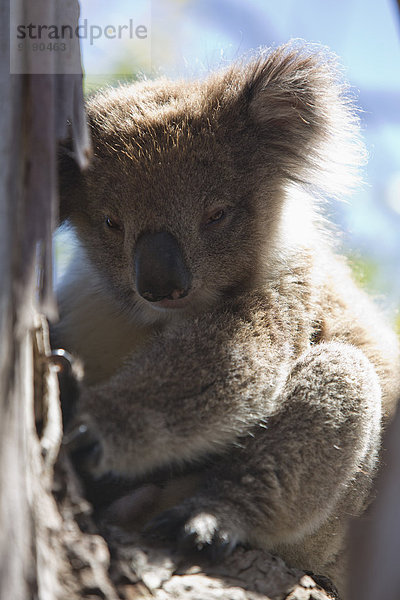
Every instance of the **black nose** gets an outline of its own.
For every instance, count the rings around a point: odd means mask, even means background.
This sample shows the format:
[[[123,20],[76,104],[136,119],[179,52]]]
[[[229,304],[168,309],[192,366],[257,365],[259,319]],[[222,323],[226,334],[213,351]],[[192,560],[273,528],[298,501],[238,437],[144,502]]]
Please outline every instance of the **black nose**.
[[[177,299],[188,295],[191,283],[191,275],[185,264],[180,247],[175,237],[167,231],[153,233],[146,233],[141,236],[136,244],[135,255],[136,287],[139,294],[151,303],[165,299]]]

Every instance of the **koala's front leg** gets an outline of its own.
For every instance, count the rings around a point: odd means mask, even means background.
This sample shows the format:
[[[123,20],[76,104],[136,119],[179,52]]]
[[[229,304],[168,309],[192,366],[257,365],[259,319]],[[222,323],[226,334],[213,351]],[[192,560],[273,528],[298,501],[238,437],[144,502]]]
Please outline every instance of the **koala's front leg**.
[[[173,509],[159,516],[149,527],[152,532],[163,537],[180,538],[182,544],[217,552],[231,549],[238,541],[276,551],[301,567],[320,572],[342,551],[347,519],[361,511],[370,487],[378,455],[380,439],[380,387],[373,367],[358,349],[339,343],[327,343],[315,346],[297,361],[288,378],[276,410],[263,424],[254,427],[228,455],[210,473],[205,486],[195,495]]]
[[[207,456],[221,453],[271,413],[293,360],[294,346],[282,317],[278,320],[275,314],[266,313],[265,308],[256,297],[253,304],[247,298],[246,309],[201,315],[179,329],[172,329],[155,338],[146,352],[131,355],[122,370],[104,384],[82,388],[78,414],[78,423],[87,423],[90,430],[101,443],[101,454],[96,454],[97,465],[89,465],[92,476],[100,476],[110,471],[129,477],[138,478],[157,469],[200,461]],[[292,321],[287,310],[288,326]]]

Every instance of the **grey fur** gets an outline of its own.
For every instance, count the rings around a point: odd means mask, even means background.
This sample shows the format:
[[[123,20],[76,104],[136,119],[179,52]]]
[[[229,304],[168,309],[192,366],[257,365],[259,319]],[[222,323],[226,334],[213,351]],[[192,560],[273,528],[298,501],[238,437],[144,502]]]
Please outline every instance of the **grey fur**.
[[[339,195],[354,184],[363,153],[356,114],[333,57],[313,47],[290,44],[196,82],[158,80],[102,91],[87,102],[95,150],[94,165],[82,177],[64,163],[61,172],[61,215],[72,224],[80,245],[59,293],[61,320],[54,333],[58,344],[79,355],[87,368],[78,418],[89,423],[101,441],[104,453],[93,472],[98,476],[109,470],[151,482],[152,471],[191,465],[202,472],[189,496],[154,522],[154,530],[180,529],[197,547],[217,545],[231,547],[240,542],[276,551],[293,565],[332,577],[343,591],[348,517],[360,514],[368,504],[372,480],[378,465],[382,425],[392,416],[399,390],[399,343],[367,296],[355,286],[344,260],[333,252],[317,208],[321,197]],[[163,309],[152,305],[135,292],[134,248],[142,231],[172,232],[193,275],[192,291],[184,309]],[[222,208],[227,211],[223,222],[205,226],[207,216]],[[104,223],[108,216],[123,228],[111,230]]]

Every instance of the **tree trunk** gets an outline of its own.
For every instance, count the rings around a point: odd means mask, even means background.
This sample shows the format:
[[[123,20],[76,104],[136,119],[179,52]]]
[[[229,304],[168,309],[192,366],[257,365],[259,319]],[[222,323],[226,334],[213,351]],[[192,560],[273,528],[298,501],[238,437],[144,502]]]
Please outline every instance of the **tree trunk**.
[[[8,600],[47,599],[65,598],[62,574],[65,569],[65,548],[60,533],[63,523],[51,492],[53,467],[61,439],[61,418],[58,399],[56,372],[50,368],[47,358],[49,353],[47,329],[42,315],[55,316],[55,307],[51,291],[52,239],[56,209],[56,142],[65,130],[67,119],[73,115],[80,162],[84,163],[89,148],[84,116],[81,75],[63,75],[66,65],[57,65],[57,76],[55,65],[48,65],[48,72],[39,74],[29,51],[21,51],[16,69],[19,74],[10,73],[10,35],[16,36],[10,24],[10,2],[2,0],[0,7],[1,46],[0,99],[0,157],[2,168],[0,174],[0,258],[1,278],[0,301],[0,337],[2,345],[0,360],[0,597]],[[69,23],[77,19],[78,5],[74,2],[54,3],[49,0],[34,2],[37,21],[45,24],[57,18],[65,18]],[[29,18],[32,7],[30,0],[13,0],[12,7],[15,18]]]

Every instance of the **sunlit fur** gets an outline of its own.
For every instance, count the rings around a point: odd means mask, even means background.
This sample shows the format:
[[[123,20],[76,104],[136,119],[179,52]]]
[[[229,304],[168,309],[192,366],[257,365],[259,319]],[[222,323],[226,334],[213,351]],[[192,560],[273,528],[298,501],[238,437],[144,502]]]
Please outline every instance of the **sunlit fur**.
[[[356,287],[344,259],[336,254],[321,208],[327,199],[341,197],[359,182],[358,170],[366,157],[359,135],[358,118],[334,56],[313,46],[293,43],[236,64],[201,81],[145,81],[102,91],[87,100],[95,157],[87,173],[79,174],[65,153],[60,159],[61,219],[69,222],[79,244],[59,293],[61,321],[53,331],[54,342],[81,356],[86,369],[79,414],[91,426],[102,443],[103,455],[94,472],[98,475],[109,470],[150,481],[154,470],[205,463],[202,484],[174,512],[202,544],[202,531],[215,527],[215,540],[228,539],[231,548],[238,541],[274,550],[294,565],[330,575],[343,590],[348,516],[361,513],[367,506],[372,480],[379,463],[381,425],[390,419],[400,390],[398,341],[366,294]],[[142,232],[167,231],[176,238],[193,281],[187,309],[162,311],[139,296],[135,288],[135,244]],[[223,208],[227,216],[215,225],[205,226],[205,215]],[[122,224],[123,231],[107,228],[107,217]]]

